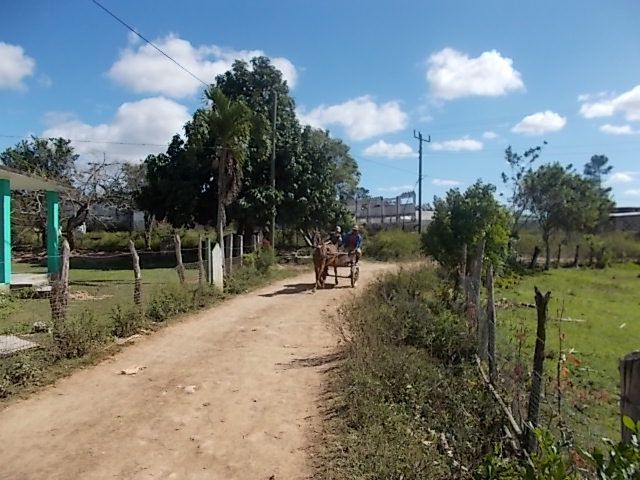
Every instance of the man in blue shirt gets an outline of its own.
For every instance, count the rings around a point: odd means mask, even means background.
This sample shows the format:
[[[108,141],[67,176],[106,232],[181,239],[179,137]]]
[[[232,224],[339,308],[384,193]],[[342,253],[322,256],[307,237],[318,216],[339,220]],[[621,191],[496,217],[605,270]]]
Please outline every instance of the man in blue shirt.
[[[343,239],[343,245],[345,249],[349,254],[354,253],[356,258],[356,262],[358,262],[361,256],[362,237],[359,233],[358,225],[354,225],[350,233],[346,235]]]

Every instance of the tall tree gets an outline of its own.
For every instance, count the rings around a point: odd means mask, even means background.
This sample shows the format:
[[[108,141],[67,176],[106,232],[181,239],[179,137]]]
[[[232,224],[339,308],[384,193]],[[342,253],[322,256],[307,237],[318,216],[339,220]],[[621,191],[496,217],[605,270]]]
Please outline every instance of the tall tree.
[[[217,216],[217,227],[218,241],[222,244],[226,222],[226,216],[225,207],[231,203],[237,196],[240,190],[244,164],[247,152],[250,130],[251,111],[242,100],[230,100],[218,87],[212,87],[206,91],[206,96],[212,103],[208,118],[210,134],[215,138],[214,159],[217,164],[217,185],[218,189]]]
[[[522,155],[514,151],[510,145],[505,151],[505,159],[510,169],[509,173],[503,172],[501,175],[503,183],[509,188],[510,192],[507,202],[510,212],[513,218],[511,233],[511,238],[517,238],[519,230],[522,226],[521,221],[524,214],[528,208],[528,198],[524,191],[524,177],[533,170],[533,165],[539,157],[542,150],[542,145],[527,149]]]
[[[600,186],[602,182],[602,176],[610,173],[614,166],[608,164],[609,160],[607,156],[602,154],[591,156],[589,163],[585,164],[583,173],[586,178]]]

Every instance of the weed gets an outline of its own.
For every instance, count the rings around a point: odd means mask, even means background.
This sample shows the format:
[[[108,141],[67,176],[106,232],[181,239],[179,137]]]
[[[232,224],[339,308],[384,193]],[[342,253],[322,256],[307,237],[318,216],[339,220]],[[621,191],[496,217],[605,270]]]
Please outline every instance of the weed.
[[[127,337],[136,333],[145,325],[145,318],[141,311],[133,308],[128,308],[117,305],[111,310],[112,333],[114,336],[122,338]]]
[[[85,355],[98,346],[106,342],[107,338],[109,337],[108,326],[92,312],[88,310],[84,310],[79,314],[75,315],[54,324],[53,333],[54,344],[57,356],[61,358],[69,358],[80,357]]]

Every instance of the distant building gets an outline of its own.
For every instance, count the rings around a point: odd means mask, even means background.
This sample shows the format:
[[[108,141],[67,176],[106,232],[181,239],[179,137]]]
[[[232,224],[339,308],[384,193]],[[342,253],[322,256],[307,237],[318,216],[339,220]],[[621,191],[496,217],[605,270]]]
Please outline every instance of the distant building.
[[[350,199],[345,202],[345,206],[349,212],[353,215],[357,223],[373,226],[399,226],[406,229],[417,229],[418,223],[418,213],[415,192],[407,192],[392,198],[376,197],[372,197],[364,199]],[[430,222],[433,216],[433,212],[429,210],[423,210],[422,215],[423,231]]]
[[[627,231],[640,233],[640,207],[616,207],[610,214],[611,223],[613,228],[618,231]]]

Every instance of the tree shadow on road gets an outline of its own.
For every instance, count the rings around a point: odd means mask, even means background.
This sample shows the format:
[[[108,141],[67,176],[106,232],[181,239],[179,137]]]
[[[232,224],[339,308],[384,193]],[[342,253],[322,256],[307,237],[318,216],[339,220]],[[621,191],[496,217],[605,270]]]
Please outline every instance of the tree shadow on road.
[[[259,295],[265,297],[273,297],[281,295],[285,295],[301,293],[306,291],[310,291],[314,288],[315,284],[311,283],[301,283],[297,284],[293,284],[285,285],[284,288],[270,293],[264,294]]]

